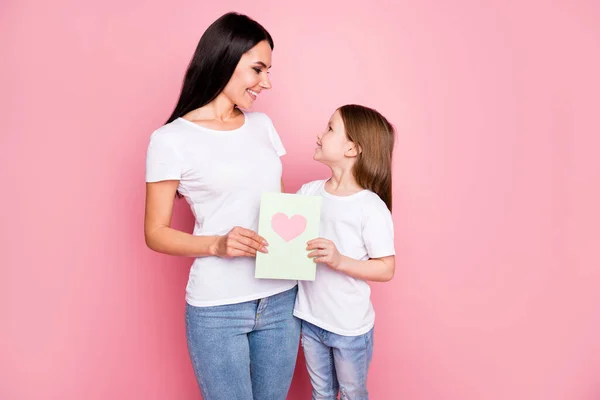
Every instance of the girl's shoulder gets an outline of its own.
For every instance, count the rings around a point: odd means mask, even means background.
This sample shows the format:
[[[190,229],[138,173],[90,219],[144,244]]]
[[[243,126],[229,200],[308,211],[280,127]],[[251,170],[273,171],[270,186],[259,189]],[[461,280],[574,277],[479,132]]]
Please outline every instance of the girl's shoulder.
[[[303,184],[301,187],[298,191],[297,194],[309,195],[317,195],[321,193],[321,189],[325,183],[327,181],[325,180],[316,180]]]
[[[391,213],[386,204],[376,193],[370,190],[366,190],[366,194],[363,198],[364,206],[363,208],[366,214],[391,214]]]

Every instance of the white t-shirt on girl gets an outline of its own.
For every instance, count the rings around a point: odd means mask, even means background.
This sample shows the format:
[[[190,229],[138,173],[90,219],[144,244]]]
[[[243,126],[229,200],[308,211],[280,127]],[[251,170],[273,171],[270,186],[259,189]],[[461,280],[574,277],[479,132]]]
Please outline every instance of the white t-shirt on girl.
[[[321,209],[320,237],[333,241],[341,255],[358,260],[364,260],[395,255],[393,222],[391,214],[387,207],[377,194],[367,189],[349,196],[335,196],[325,191],[325,179],[304,184],[297,193],[305,195],[315,195],[323,197]],[[367,282],[344,274],[319,263],[317,267],[315,281],[298,281],[299,288],[294,311],[294,315],[326,330],[344,336],[357,336],[368,332],[374,326],[375,314],[370,298],[370,288]]]
[[[245,122],[240,128],[228,131],[220,131],[204,128],[181,117],[153,132],[148,145],[146,163],[146,182],[154,182],[168,180],[179,180],[178,190],[187,200],[195,217],[194,235],[225,235],[236,225],[257,231],[261,193],[266,192],[281,192],[282,165],[279,157],[285,154],[285,149],[269,117],[263,113],[253,112],[244,112]],[[209,306],[233,304],[265,297],[293,288],[298,282],[289,280],[274,280],[258,279],[254,278],[255,258],[239,257],[229,259],[209,256],[196,258],[192,264],[186,290],[186,301],[193,306]]]

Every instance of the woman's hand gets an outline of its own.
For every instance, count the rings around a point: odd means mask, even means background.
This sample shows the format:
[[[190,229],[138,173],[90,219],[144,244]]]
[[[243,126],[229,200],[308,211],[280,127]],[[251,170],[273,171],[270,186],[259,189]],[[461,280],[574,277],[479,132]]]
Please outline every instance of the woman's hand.
[[[313,258],[315,263],[323,263],[336,270],[340,269],[340,265],[342,260],[342,256],[333,242],[327,239],[318,238],[307,242],[307,250],[315,250],[308,254],[308,258]]]
[[[255,257],[258,250],[259,251],[264,253],[268,252],[266,247],[268,244],[266,240],[253,231],[242,227],[236,226],[224,236],[219,236],[213,247],[213,255],[226,258],[239,257]]]

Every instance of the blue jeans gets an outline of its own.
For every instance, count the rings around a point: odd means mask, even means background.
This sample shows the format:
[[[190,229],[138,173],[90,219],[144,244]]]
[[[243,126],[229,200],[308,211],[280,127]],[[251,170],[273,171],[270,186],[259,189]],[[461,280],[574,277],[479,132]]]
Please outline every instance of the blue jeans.
[[[285,400],[290,386],[297,358],[301,322],[292,314],[297,292],[297,286],[292,289],[266,298],[237,304],[205,307],[186,306],[186,325],[188,349],[196,377],[204,400]]]
[[[302,344],[308,371],[313,389],[312,394],[312,400],[336,400],[339,390],[342,400],[368,400],[367,381],[368,368],[372,358],[373,346],[373,329],[361,336],[341,336],[318,327],[302,320]]]

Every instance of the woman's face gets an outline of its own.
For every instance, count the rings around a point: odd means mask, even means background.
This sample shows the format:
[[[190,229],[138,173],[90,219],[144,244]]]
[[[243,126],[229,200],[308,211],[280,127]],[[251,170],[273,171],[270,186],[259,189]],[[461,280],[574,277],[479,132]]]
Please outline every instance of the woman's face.
[[[271,59],[272,51],[268,42],[265,40],[260,42],[242,56],[232,76],[223,91],[223,94],[228,97],[231,102],[241,108],[250,109],[262,90],[271,88],[271,84],[268,75],[268,70],[271,66]]]

